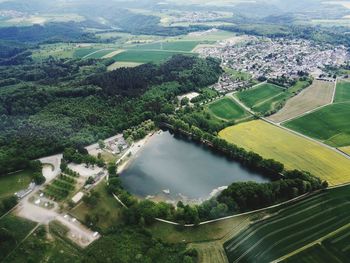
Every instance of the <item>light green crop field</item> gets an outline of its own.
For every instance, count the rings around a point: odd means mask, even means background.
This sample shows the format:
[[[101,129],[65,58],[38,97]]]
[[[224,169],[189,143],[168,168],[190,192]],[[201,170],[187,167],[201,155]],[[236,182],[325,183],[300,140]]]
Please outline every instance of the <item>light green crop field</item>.
[[[341,81],[337,83],[335,99],[335,102],[339,102],[350,101],[350,82],[348,81]]]
[[[209,112],[213,114],[217,118],[229,121],[238,120],[242,119],[251,115],[235,102],[232,99],[225,97],[208,105]]]
[[[134,50],[128,50],[126,51],[121,53],[113,57],[115,61],[126,62],[128,62],[149,63],[150,62],[159,63],[168,59],[172,56],[178,54],[184,54],[181,52],[159,51],[154,51]]]
[[[324,180],[327,180],[330,185],[337,185],[350,182],[350,160],[338,153],[317,143],[294,134],[281,128],[261,120],[256,120],[232,126],[222,130],[219,134],[220,137],[247,150],[255,152],[268,159],[274,159],[284,164],[287,170],[298,169],[308,171]]]
[[[29,185],[31,181],[31,172],[28,170],[24,170],[26,171],[23,171],[8,175],[0,176],[0,200],[5,197],[11,196],[12,195],[16,192],[23,189],[26,189]]]
[[[98,47],[86,47],[84,48],[79,48],[75,50],[73,56],[76,58],[82,58],[90,54],[99,50],[101,49]]]
[[[224,244],[224,246],[229,262],[260,262],[258,263],[270,262],[280,258],[334,232],[335,231],[349,224],[350,218],[350,198],[349,196],[350,186],[345,186],[335,189],[331,189],[312,197],[280,210],[278,214],[267,219],[254,224]],[[348,235],[341,234],[340,238],[349,239]],[[343,243],[338,241],[340,247],[350,243]],[[335,250],[340,249],[335,246]],[[330,262],[338,262],[336,261],[327,261]]]
[[[131,47],[130,48],[130,49],[151,50],[159,50],[178,51],[190,52],[201,42],[197,41],[159,41],[161,42],[156,42],[148,44],[138,45]]]
[[[274,108],[275,104],[287,97],[289,94],[285,93],[283,88],[273,84],[265,83],[254,88],[243,91],[237,93],[237,98],[239,99],[246,105],[255,111],[261,113],[265,113],[270,110]]]
[[[350,145],[350,123],[349,119],[350,113],[350,102],[344,103],[338,103],[330,105],[309,114],[288,122],[283,125],[308,136],[322,141],[329,145],[337,147],[348,146]]]

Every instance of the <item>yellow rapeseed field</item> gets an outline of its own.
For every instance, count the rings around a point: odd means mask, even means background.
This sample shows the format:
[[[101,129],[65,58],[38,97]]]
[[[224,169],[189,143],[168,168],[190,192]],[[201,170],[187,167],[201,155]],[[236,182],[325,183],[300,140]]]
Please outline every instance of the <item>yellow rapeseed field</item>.
[[[350,182],[350,160],[335,152],[314,142],[301,137],[261,120],[257,120],[229,127],[220,132],[219,136],[232,143],[244,148],[255,152],[261,155],[265,158],[272,158],[284,164],[287,169],[298,169],[307,171],[323,179],[328,181],[330,185],[336,185]]]

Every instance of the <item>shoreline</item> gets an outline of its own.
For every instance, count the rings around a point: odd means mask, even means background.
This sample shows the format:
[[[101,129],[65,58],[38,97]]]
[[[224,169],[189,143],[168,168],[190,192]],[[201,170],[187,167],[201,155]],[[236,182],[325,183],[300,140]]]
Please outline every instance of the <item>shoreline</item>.
[[[121,157],[116,161],[117,166],[117,172],[119,175],[128,168],[130,164],[134,161],[138,154],[150,140],[151,139],[152,139],[154,135],[159,134],[160,134],[161,130],[157,130],[146,135],[146,137],[138,141],[133,143]],[[128,156],[131,152],[131,156],[129,158]]]

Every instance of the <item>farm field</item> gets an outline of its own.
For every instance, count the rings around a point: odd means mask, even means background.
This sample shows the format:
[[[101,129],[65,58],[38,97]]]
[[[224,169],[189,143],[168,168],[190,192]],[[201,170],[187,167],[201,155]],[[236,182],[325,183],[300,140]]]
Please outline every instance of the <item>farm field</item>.
[[[341,102],[350,101],[350,82],[348,81],[339,81],[337,84],[335,99],[335,102]]]
[[[331,146],[337,147],[348,146],[350,145],[350,124],[349,120],[350,112],[350,102],[345,103],[340,103],[332,104],[306,115],[283,124],[285,126],[308,136],[319,140]]]
[[[225,250],[230,262],[269,262],[278,259],[319,239],[323,238],[337,230],[349,224],[350,217],[349,186],[339,188],[331,189],[297,203],[279,211],[276,215],[254,224],[224,244]],[[344,244],[349,244],[344,240],[340,242],[340,238],[349,239],[349,234],[344,232],[332,240],[338,241],[333,244],[340,246],[334,248],[337,250],[344,248]],[[336,261],[327,261],[331,263]]]
[[[182,54],[182,52],[162,51],[154,51],[134,50],[128,50],[126,51],[121,53],[113,57],[115,61],[122,62],[128,62],[147,63],[151,62],[158,63],[159,63],[169,58],[174,55],[178,54]]]
[[[148,44],[138,45],[131,47],[130,49],[154,50],[159,50],[178,51],[190,52],[201,42],[197,41],[159,41],[161,42],[156,42]]]
[[[31,171],[27,170],[17,172],[13,174],[2,176],[0,178],[0,200],[3,198],[13,195],[16,192],[23,189],[26,189],[29,185],[32,179],[31,176]]]
[[[255,152],[266,158],[272,158],[284,164],[287,169],[298,169],[308,171],[324,180],[327,180],[330,185],[336,185],[346,183],[350,181],[350,160],[332,150],[280,128],[261,120],[257,120],[229,127],[220,132],[219,136],[229,142],[244,148]]]
[[[266,83],[259,85],[254,88],[239,92],[236,95],[237,98],[243,102],[243,103],[254,111],[259,113],[264,114],[269,111],[274,109],[274,108],[277,103],[288,95],[283,88],[273,84]]]
[[[231,99],[226,97],[219,100],[209,104],[208,107],[209,112],[213,114],[216,117],[223,120],[228,121],[239,120],[250,116],[251,115],[235,102]]]
[[[321,106],[326,105],[332,102],[333,95],[335,86],[333,82],[329,82],[314,80],[313,84],[309,87],[305,89],[297,95],[289,100],[287,102],[283,108],[275,114],[269,117],[270,120],[274,122],[279,123],[295,118],[299,116],[315,109]]]
[[[76,189],[77,178],[80,176],[76,172],[70,171],[66,173],[63,173],[56,177],[57,178],[53,180],[53,182],[46,186],[43,192],[48,196],[56,201],[61,201],[67,198],[73,194]]]
[[[340,150],[344,152],[349,155],[350,155],[350,146],[345,146],[347,147],[341,147]]]
[[[99,200],[98,204],[94,207],[89,207],[83,202],[80,203],[70,211],[71,215],[79,220],[84,223],[86,214],[90,214],[98,215],[101,219],[97,224],[98,227],[104,230],[106,230],[110,227],[118,223],[121,215],[121,207],[117,201],[110,195],[107,192],[105,188],[105,184],[106,183],[102,182],[93,190],[99,194]]]
[[[350,240],[350,225],[342,230],[328,238],[324,239],[320,244],[315,244],[315,245],[300,252],[299,253],[288,258],[281,262],[288,263],[298,263],[316,262],[320,263],[337,262],[346,262],[350,257],[350,246],[349,248]]]

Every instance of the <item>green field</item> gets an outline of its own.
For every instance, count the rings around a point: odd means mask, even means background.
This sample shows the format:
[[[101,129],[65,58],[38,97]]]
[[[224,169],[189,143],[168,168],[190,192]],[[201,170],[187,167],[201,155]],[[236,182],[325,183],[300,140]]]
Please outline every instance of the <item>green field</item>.
[[[329,238],[325,239],[321,244],[316,244],[311,247],[304,250],[282,261],[282,262],[287,263],[318,263],[341,262],[347,262],[350,257],[350,246],[349,248],[350,240],[350,228],[348,227],[342,231]]]
[[[11,215],[6,215],[0,219],[0,229],[1,237],[5,238],[0,240],[0,261],[2,261],[16,246],[20,242],[25,238],[36,225],[36,223]]]
[[[229,241],[224,244],[224,247],[230,262],[271,262],[327,235],[348,224],[350,219],[350,198],[349,196],[350,186],[329,190],[281,210],[278,214],[267,219],[254,224]]]
[[[346,81],[342,81],[337,83],[335,99],[335,102],[341,102],[350,101],[350,82]]]
[[[99,201],[97,207],[89,207],[83,202],[82,202],[72,209],[70,212],[71,215],[79,220],[79,221],[84,222],[85,220],[85,216],[89,214],[92,215],[97,215],[100,219],[96,225],[103,230],[107,230],[110,227],[114,226],[120,222],[121,214],[121,207],[117,201],[112,196],[108,194],[105,188],[106,184],[102,182],[93,190],[99,193]]]
[[[263,114],[273,109],[276,104],[277,103],[285,98],[288,94],[284,92],[283,88],[273,84],[265,83],[254,88],[243,91],[237,93],[237,98],[239,99],[246,105],[253,110],[259,113]]]
[[[29,185],[31,181],[31,171],[27,170],[23,171],[21,171],[13,174],[0,176],[0,200],[5,197],[11,196],[12,195],[16,192],[23,189],[26,189]]]
[[[159,50],[178,51],[190,52],[201,42],[195,41],[162,41],[160,42],[154,42],[154,43],[138,45],[131,47],[131,49],[154,50]]]
[[[228,121],[239,120],[247,117],[251,115],[241,107],[235,102],[232,99],[225,97],[208,105],[209,112],[213,114],[215,117]]]
[[[148,63],[150,62],[159,63],[168,59],[174,55],[178,54],[182,54],[182,52],[162,51],[154,51],[134,50],[128,50],[119,54],[112,58],[116,61],[123,62],[129,62]]]
[[[270,83],[266,83],[259,85],[254,88],[243,91],[237,93],[237,98],[241,100],[244,104],[251,108],[254,111],[261,114],[267,114],[269,115],[272,111],[276,111],[279,107],[283,106],[286,101],[300,91],[310,84],[306,81],[297,81],[295,85],[292,86],[287,89]]]
[[[332,146],[339,147],[346,146],[350,145],[350,124],[349,120],[350,112],[350,102],[345,103],[338,103],[327,106],[321,109],[299,118],[286,123],[283,125],[289,128],[311,137],[322,141]]]
[[[45,226],[42,225],[9,256],[4,262],[9,263],[37,262],[62,263],[79,262],[82,256],[81,251],[71,244],[55,234],[49,227],[50,238],[46,235]]]

